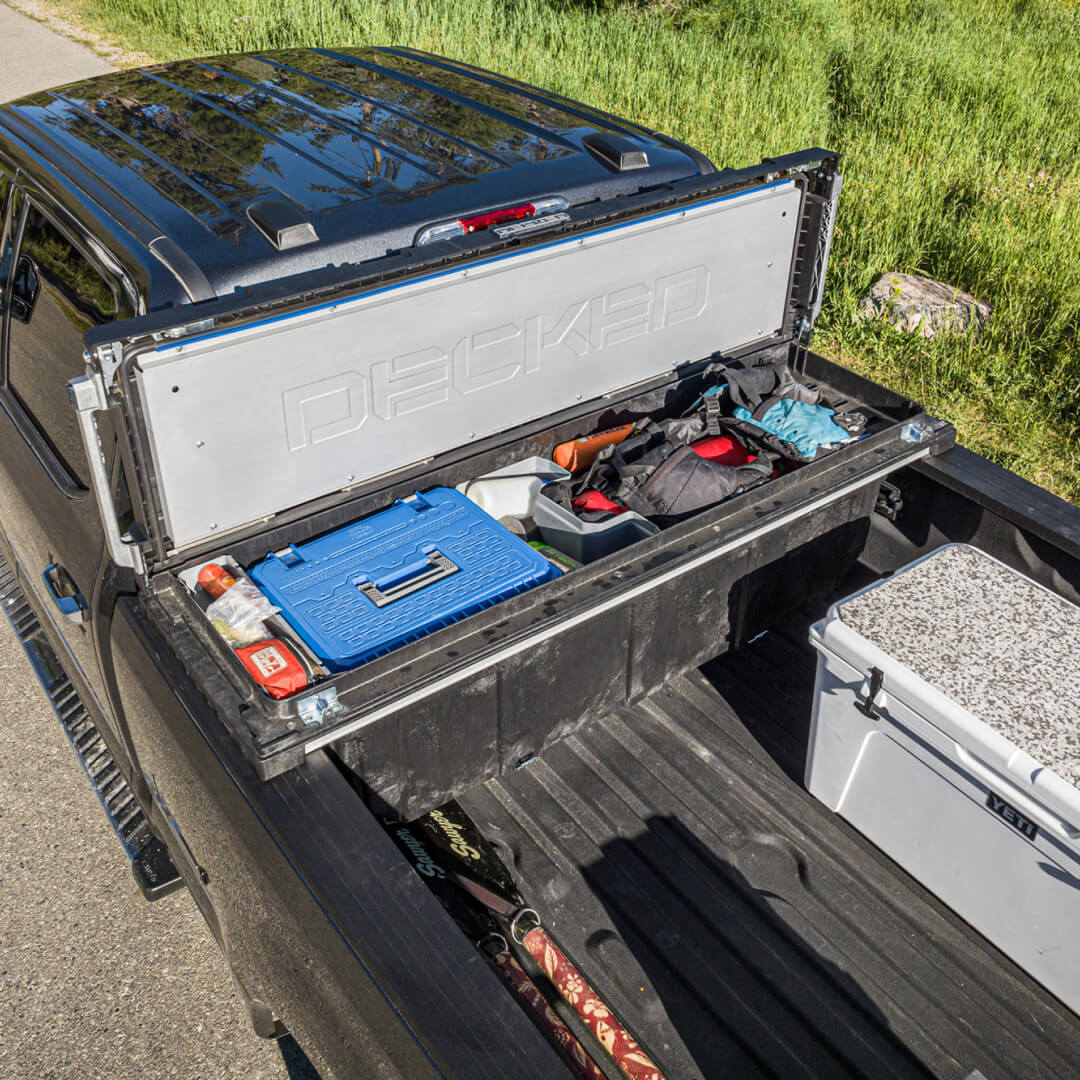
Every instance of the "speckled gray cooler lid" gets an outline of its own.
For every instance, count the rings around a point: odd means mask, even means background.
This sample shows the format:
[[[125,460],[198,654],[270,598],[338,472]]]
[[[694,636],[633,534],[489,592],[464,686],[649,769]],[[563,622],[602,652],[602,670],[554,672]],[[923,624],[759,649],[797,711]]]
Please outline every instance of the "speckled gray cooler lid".
[[[1080,609],[967,544],[946,547],[837,607],[843,623],[1070,783],[1080,787],[1080,659]]]

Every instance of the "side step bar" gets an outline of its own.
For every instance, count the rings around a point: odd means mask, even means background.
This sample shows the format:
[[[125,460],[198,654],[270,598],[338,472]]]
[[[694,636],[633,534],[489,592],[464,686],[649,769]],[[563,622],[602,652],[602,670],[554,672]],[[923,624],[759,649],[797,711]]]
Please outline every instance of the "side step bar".
[[[164,844],[155,836],[112,755],[92,721],[6,560],[0,557],[0,605],[7,616],[50,702],[131,862],[135,880],[147,900],[157,899],[180,887],[182,880],[172,863]]]

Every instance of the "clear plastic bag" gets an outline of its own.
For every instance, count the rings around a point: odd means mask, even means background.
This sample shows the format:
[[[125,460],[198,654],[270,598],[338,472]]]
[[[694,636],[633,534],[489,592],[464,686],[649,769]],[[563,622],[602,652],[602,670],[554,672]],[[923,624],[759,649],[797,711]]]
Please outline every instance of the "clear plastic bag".
[[[233,646],[249,645],[272,636],[267,629],[264,621],[279,611],[258,588],[247,577],[242,577],[221,596],[210,604],[206,610],[207,617],[221,636]]]

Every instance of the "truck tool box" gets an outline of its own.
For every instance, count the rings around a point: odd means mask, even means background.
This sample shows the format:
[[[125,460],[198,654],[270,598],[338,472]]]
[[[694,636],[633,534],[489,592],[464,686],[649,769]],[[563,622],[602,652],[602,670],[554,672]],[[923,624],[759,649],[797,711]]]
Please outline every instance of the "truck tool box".
[[[1080,698],[1080,669],[1074,648],[1080,639],[1080,609],[975,548],[954,543],[836,604],[810,634],[819,657],[806,780],[810,792],[844,817],[1074,1010],[1080,1012],[1080,939],[1066,929],[1075,923],[1080,875],[1080,737],[1075,705]]]
[[[743,170],[726,170],[571,206],[534,234],[483,232],[338,268],[325,288],[244,306],[239,297],[202,306],[200,323],[180,326],[160,314],[130,323],[131,334],[108,355],[143,421],[133,450],[142,487],[136,510],[155,617],[168,625],[185,663],[205,677],[210,656],[225,680],[210,693],[222,720],[264,779],[283,773],[325,746],[404,819],[414,818],[486,779],[514,768],[591,719],[652,692],[669,676],[744,642],[814,595],[826,596],[853,564],[866,536],[882,478],[953,443],[952,428],[925,415],[917,404],[807,350],[807,335],[820,306],[839,185],[835,155],[809,150]],[[829,408],[865,416],[865,431],[850,443],[674,523],[641,521],[635,542],[566,555],[588,564],[352,666],[367,646],[324,642],[331,672],[292,697],[271,701],[205,619],[176,575],[226,549],[248,573],[271,552],[306,548],[418,491],[456,487],[532,457],[552,461],[556,446],[622,425],[684,417],[714,383],[717,360],[730,368],[784,365]],[[218,453],[228,464],[228,485],[206,485],[206,466]],[[222,373],[245,393],[243,409],[220,392]],[[563,541],[594,537],[575,523]]]
[[[315,652],[335,671],[353,667],[559,575],[544,557],[455,490],[438,488],[401,499],[389,508],[313,541],[273,553],[252,569],[251,576]]]

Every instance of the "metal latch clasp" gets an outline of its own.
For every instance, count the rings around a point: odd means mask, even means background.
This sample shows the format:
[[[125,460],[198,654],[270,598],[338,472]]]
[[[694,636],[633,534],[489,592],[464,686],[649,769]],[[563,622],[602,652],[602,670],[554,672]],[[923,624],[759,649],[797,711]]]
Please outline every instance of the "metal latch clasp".
[[[319,692],[299,699],[297,703],[298,715],[305,726],[318,724],[330,719],[345,709],[339,700],[336,688],[328,687]]]

